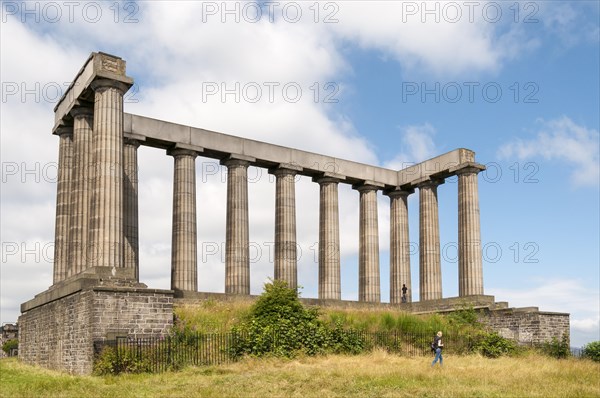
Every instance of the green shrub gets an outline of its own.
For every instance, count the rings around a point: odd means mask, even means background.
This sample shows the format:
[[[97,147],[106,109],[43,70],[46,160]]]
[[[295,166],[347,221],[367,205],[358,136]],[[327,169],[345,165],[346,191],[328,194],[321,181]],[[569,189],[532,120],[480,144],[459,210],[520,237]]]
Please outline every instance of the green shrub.
[[[6,354],[10,354],[12,350],[18,348],[18,340],[16,339],[9,339],[2,344],[2,349]]]
[[[315,355],[328,352],[345,353],[358,353],[365,347],[358,336],[343,330],[339,321],[334,328],[327,327],[319,318],[318,308],[307,308],[303,306],[299,299],[297,291],[288,287],[284,281],[273,281],[264,285],[264,292],[252,307],[247,318],[232,329],[236,337],[231,352],[234,357],[249,355],[259,356],[270,355],[281,357],[293,357],[300,353],[308,355]]]
[[[458,310],[454,311],[446,316],[451,326],[452,325],[460,327],[470,326],[471,327],[480,328],[481,326],[478,319],[478,315],[472,305],[463,304]]]
[[[343,329],[342,323],[338,321],[333,328],[329,329],[329,351],[336,354],[349,354],[356,355],[362,353],[366,348],[366,343],[361,337],[358,332]]]
[[[479,336],[479,340],[474,347],[475,351],[480,353],[485,356],[491,358],[497,358],[504,355],[510,355],[516,352],[517,348],[515,342],[500,336],[496,331],[491,333],[483,333]]]
[[[152,371],[152,363],[153,349],[141,351],[125,348],[121,348],[117,351],[114,347],[109,346],[105,346],[95,360],[93,370],[94,374],[101,375],[115,375],[123,372],[130,373],[143,373]]]
[[[599,362],[600,362],[600,341],[595,341],[590,343],[583,347],[583,356],[584,358],[588,358],[594,361]]]
[[[327,337],[324,326],[318,320],[318,313],[316,309],[306,309],[299,300],[297,291],[288,287],[284,281],[274,281],[265,285],[263,293],[251,308],[248,318],[233,328],[234,333],[240,336],[233,348],[233,356],[252,355],[260,356],[269,354],[276,356],[291,357],[301,350],[310,355],[318,353]]]
[[[553,337],[551,341],[547,342],[542,345],[542,352],[545,354],[554,358],[561,359],[569,357],[571,355],[569,343],[569,335],[565,333],[560,340],[555,337]]]

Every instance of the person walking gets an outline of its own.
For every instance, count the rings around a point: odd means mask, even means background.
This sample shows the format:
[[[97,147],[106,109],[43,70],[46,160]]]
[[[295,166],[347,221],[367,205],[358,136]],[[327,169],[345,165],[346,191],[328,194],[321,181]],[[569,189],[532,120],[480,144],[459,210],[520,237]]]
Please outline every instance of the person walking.
[[[435,350],[435,357],[431,365],[433,367],[439,359],[440,366],[443,366],[443,362],[442,351],[443,347],[442,334],[441,330],[440,332],[439,330],[434,338],[434,342],[433,343]]]

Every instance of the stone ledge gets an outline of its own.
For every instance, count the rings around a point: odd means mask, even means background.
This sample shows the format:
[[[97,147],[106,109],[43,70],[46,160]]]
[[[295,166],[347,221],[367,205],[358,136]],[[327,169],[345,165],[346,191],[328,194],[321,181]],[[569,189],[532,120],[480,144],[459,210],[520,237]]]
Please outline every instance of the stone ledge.
[[[232,294],[212,292],[194,292],[190,291],[174,290],[174,298],[181,302],[192,302],[198,300],[206,300],[213,299],[225,301],[249,301],[257,299],[260,296],[254,295],[250,295]]]
[[[135,280],[133,268],[91,267],[58,283],[53,285],[47,290],[36,295],[33,299],[21,304],[21,312],[24,313],[32,309],[60,299],[84,290],[88,290],[92,288],[116,291],[123,291],[117,289],[123,289],[136,292],[147,291],[147,286]],[[160,291],[156,289],[150,289],[156,293],[172,291]]]
[[[99,280],[90,278],[83,278],[71,281],[67,281],[64,283],[55,285],[47,290],[36,295],[33,299],[21,304],[21,313],[24,313],[33,309],[81,291],[88,287],[92,286]]]
[[[490,314],[501,316],[505,314],[530,314],[551,315],[559,315],[564,316],[571,315],[568,313],[560,312],[540,311],[538,307],[512,307],[510,308],[503,308],[490,310]]]
[[[301,302],[307,305],[332,308],[349,309],[382,310],[394,310],[421,314],[450,312],[465,306],[471,306],[475,309],[494,309],[496,304],[494,296],[484,295],[476,295],[478,296],[456,297],[421,302],[403,303],[396,304],[364,302],[345,300],[326,300],[315,298],[300,298]],[[255,301],[259,296],[253,295],[241,295],[221,293],[198,292],[184,291],[175,291],[175,298],[174,302],[177,304],[193,304],[205,300],[234,301]]]
[[[95,291],[114,292],[126,292],[137,293],[158,294],[163,295],[167,294],[171,295],[175,294],[173,290],[159,289],[154,288],[138,287],[116,286],[108,286],[96,285],[91,287],[91,290]]]

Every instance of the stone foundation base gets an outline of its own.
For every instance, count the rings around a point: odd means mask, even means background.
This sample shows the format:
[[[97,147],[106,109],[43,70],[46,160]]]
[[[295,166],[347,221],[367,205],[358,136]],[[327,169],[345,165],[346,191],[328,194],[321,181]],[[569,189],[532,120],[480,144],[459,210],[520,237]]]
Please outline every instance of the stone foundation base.
[[[173,291],[167,290],[149,289],[143,284],[137,283],[131,269],[116,270],[106,267],[95,267],[53,286],[21,306],[22,314],[19,319],[19,356],[24,362],[74,374],[90,374],[93,368],[94,345],[105,340],[112,340],[117,336],[153,337],[167,334],[173,323]]]

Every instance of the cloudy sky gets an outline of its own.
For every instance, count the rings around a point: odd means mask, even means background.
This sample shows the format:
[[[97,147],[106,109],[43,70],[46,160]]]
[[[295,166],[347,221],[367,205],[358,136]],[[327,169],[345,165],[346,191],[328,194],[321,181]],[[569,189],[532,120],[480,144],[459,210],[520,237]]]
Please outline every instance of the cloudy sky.
[[[600,339],[599,238],[599,7],[596,1],[426,2],[399,1],[263,2],[83,2],[2,2],[1,34],[1,152],[2,174],[1,207],[1,323],[17,320],[20,304],[52,285],[52,268],[58,138],[51,135],[54,105],[91,52],[104,51],[127,60],[127,74],[137,82],[125,98],[125,111],[395,169],[462,147],[474,150],[478,161],[488,167],[479,177],[485,292],[513,306],[538,306],[541,310],[571,313],[572,344],[577,345]],[[169,288],[173,159],[160,150],[141,147],[139,153],[141,281],[155,288]],[[213,159],[197,158],[197,174],[199,290],[224,292],[225,172]],[[265,279],[273,275],[274,183],[264,169],[249,169],[249,186],[252,293],[258,294]],[[298,241],[300,245],[299,276],[303,297],[317,297],[318,186],[305,177],[297,182]],[[346,185],[339,186],[343,299],[356,300],[358,296],[358,193]],[[443,285],[443,297],[457,297],[457,180],[449,179],[439,190]],[[379,215],[382,299],[389,299],[389,199],[379,194]],[[409,198],[414,295],[418,298],[418,195]]]

